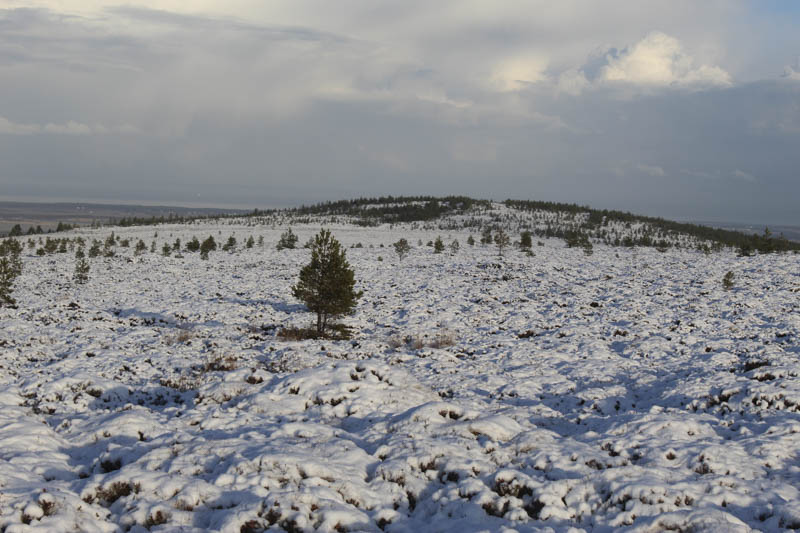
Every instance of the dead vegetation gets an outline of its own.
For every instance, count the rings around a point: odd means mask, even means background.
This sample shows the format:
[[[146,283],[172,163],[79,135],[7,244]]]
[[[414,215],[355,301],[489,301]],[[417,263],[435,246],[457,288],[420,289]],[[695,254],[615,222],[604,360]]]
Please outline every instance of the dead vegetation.
[[[397,335],[391,337],[386,341],[389,348],[396,350],[401,348],[405,348],[413,351],[420,350],[425,348],[442,349],[455,345],[457,342],[457,336],[453,331],[444,329],[431,336],[427,334],[418,334],[401,336]]]

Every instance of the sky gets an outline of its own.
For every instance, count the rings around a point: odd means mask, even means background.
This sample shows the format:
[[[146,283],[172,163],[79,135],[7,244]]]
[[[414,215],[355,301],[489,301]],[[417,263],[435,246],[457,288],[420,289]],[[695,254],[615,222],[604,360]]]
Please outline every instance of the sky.
[[[135,1],[121,4],[99,0],[0,0],[0,199],[94,201],[207,206],[272,207],[363,196],[432,194],[561,201],[687,220],[800,225],[800,2],[793,0],[609,0],[602,2],[586,0],[436,0],[317,0]]]

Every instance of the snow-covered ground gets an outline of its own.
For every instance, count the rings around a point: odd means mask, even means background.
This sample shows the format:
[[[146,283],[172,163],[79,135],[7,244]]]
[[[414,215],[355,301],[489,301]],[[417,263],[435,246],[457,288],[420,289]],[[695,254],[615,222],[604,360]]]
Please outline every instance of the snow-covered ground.
[[[132,247],[117,249],[117,257],[92,259],[88,284],[73,284],[73,254],[35,255],[26,247],[23,272],[15,287],[18,309],[0,308],[0,529],[6,533],[22,531],[451,531],[738,531],[800,528],[800,255],[737,257],[731,252],[708,255],[692,251],[596,247],[590,257],[553,239],[535,247],[533,258],[509,249],[501,260],[494,247],[467,246],[468,233],[334,226],[365,293],[349,323],[356,330],[353,340],[285,342],[274,336],[278,327],[311,325],[313,318],[289,291],[310,252],[304,249],[275,251],[282,228],[226,223],[115,229]],[[132,254],[136,239],[162,244],[212,234],[220,245],[233,233],[240,242],[235,253],[213,252],[207,262],[188,252],[182,258]],[[462,244],[455,256],[416,245],[437,237]],[[390,244],[405,236],[415,249],[400,263]],[[293,226],[303,244],[319,227]],[[104,239],[110,228],[67,233]],[[728,270],[735,274],[734,288],[726,292],[720,281]],[[243,248],[249,235],[266,239],[263,247]]]

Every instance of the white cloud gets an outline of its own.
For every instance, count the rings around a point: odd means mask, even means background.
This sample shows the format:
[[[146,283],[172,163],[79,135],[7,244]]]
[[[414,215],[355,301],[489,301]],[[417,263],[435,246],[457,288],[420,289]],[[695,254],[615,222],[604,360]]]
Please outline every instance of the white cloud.
[[[514,57],[510,57],[503,60],[496,66],[492,74],[491,79],[495,87],[503,91],[514,91],[525,88],[531,84],[542,81],[546,79],[545,70],[547,67],[547,59],[540,54],[527,54]]]
[[[127,134],[140,133],[137,128],[129,124],[124,124],[120,126],[115,126],[110,128],[101,124],[90,125],[75,121],[71,121],[61,124],[49,122],[43,125],[32,123],[20,123],[14,122],[0,115],[0,134],[11,135],[34,135],[43,134],[66,135],[82,135]]]
[[[733,174],[735,177],[748,182],[756,182],[757,178],[753,175],[739,169],[736,169]]]
[[[787,65],[784,70],[782,78],[798,81],[800,81],[800,60],[799,58],[795,65]]]
[[[590,82],[588,81],[584,72],[577,69],[571,69],[564,72],[558,77],[557,86],[558,93],[564,93],[576,96],[580,95],[584,90],[590,87]]]
[[[654,177],[662,177],[666,175],[665,171],[662,167],[658,166],[648,165],[642,164],[638,164],[637,169],[644,173]]]
[[[60,124],[48,123],[42,128],[42,132],[54,134],[77,135],[86,135],[92,133],[91,127],[85,124],[72,121],[70,121],[65,124]]]
[[[13,135],[30,135],[40,131],[40,127],[33,124],[22,124],[13,122],[4,117],[0,116],[0,134]]]
[[[686,53],[678,39],[661,32],[653,31],[641,40],[617,53],[612,50],[606,55],[607,65],[601,69],[599,79],[606,82],[622,82],[646,86],[729,86],[732,82],[731,76],[720,67],[705,65],[696,66],[693,57]]]

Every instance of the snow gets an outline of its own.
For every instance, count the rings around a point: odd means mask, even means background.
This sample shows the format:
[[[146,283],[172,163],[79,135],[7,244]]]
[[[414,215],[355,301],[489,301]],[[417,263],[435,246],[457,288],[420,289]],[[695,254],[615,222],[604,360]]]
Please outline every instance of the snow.
[[[283,341],[274,334],[280,327],[311,325],[312,317],[289,293],[309,250],[274,250],[285,227],[230,220],[114,230],[120,237],[158,243],[212,236],[220,243],[233,233],[240,243],[236,251],[166,257],[117,247],[117,257],[92,259],[88,284],[72,283],[73,255],[36,256],[28,247],[14,293],[18,309],[0,309],[0,530],[6,531],[434,531],[768,531],[800,527],[800,346],[800,268],[796,254],[737,258],[731,251],[706,255],[694,251],[611,248],[596,244],[592,256],[549,239],[529,257],[511,249],[500,259],[494,247],[465,245],[469,231],[333,225],[365,293],[354,315],[344,320],[356,333],[351,341]],[[438,237],[462,243],[455,256],[415,245]],[[389,245],[404,236],[415,248],[401,263]],[[66,235],[105,239],[111,229],[81,229]],[[303,244],[320,226],[292,224]],[[242,243],[249,236],[264,236],[265,246],[245,249]],[[736,274],[733,290],[725,291],[720,280],[729,269]]]

